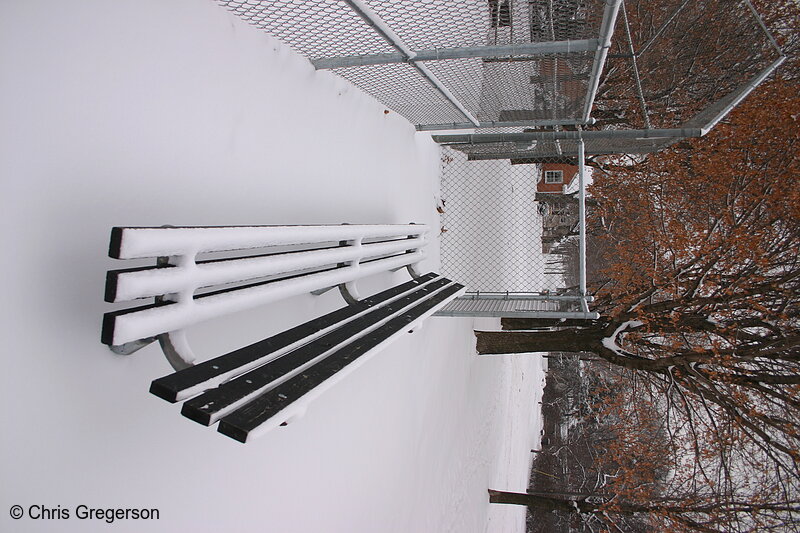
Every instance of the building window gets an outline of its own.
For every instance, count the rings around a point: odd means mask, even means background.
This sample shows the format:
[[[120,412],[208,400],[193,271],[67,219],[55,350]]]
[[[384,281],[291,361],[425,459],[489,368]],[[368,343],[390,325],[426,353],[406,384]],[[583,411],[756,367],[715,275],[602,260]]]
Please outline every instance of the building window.
[[[491,27],[494,28],[511,26],[511,17],[510,0],[488,0],[490,13]]]
[[[545,171],[544,175],[546,184],[556,184],[563,183],[563,171],[558,170],[556,171]]]

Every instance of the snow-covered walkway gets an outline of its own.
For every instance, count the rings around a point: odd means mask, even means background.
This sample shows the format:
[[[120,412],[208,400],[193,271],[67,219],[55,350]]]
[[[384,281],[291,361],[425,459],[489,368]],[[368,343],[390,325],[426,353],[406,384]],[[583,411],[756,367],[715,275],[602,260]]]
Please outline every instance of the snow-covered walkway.
[[[471,319],[433,318],[420,330],[396,342],[314,403],[305,417],[244,446],[181,417],[178,409],[147,393],[150,381],[170,371],[156,345],[127,358],[113,355],[99,341],[101,316],[112,307],[102,301],[105,270],[118,267],[106,255],[110,228],[115,225],[197,225],[427,222],[437,229],[438,146],[397,115],[328,72],[316,72],[306,60],[209,1],[199,0],[33,0],[0,3],[0,164],[3,303],[0,324],[3,330],[0,451],[0,531],[204,531],[470,533],[523,531],[523,510],[487,504],[487,488],[525,489],[530,451],[538,433],[535,409],[542,383],[541,359],[531,356],[480,358],[475,354]],[[189,333],[199,357],[215,356],[342,305],[334,291],[319,297],[304,295],[265,309],[216,320]],[[80,519],[78,505],[94,508],[158,508],[158,521]],[[408,277],[402,271],[369,279],[361,288],[366,294]],[[434,233],[427,268],[438,269],[438,239]],[[25,516],[14,521],[9,509],[20,504]]]

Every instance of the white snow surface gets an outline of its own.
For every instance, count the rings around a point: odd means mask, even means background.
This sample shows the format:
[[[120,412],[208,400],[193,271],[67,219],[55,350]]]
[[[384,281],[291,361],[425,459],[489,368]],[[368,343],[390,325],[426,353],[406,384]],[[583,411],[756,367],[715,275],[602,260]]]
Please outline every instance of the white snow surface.
[[[306,60],[211,2],[192,0],[32,0],[0,3],[0,157],[3,303],[0,319],[4,340],[0,389],[4,402],[0,445],[0,531],[29,532],[158,531],[471,533],[524,531],[524,508],[488,504],[487,489],[525,490],[532,449],[537,448],[543,359],[530,355],[477,357],[471,319],[434,318],[386,347],[310,405],[305,416],[244,446],[180,416],[179,409],[148,393],[150,381],[171,371],[157,345],[128,356],[113,355],[99,340],[102,313],[120,307],[102,302],[106,269],[129,267],[106,257],[111,226],[323,224],[439,224],[434,198],[438,195],[439,151],[429,137],[331,73],[315,71]],[[319,296],[297,295],[257,309],[235,313],[188,330],[188,339],[200,360],[224,353],[344,305],[334,290]],[[80,520],[74,511],[81,504],[94,508],[158,508],[159,520]],[[379,274],[357,282],[365,296],[409,278],[405,272]],[[31,519],[32,505],[69,511],[69,518]],[[438,238],[433,236],[422,271],[439,269]],[[13,521],[8,510],[19,504],[27,516]]]

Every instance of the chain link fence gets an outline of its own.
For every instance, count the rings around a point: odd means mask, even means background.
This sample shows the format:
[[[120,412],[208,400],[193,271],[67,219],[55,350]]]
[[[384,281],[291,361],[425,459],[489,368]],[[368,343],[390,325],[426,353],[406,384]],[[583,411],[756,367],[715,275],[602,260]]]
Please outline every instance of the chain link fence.
[[[554,158],[535,163],[497,159],[470,161],[465,153],[445,147],[442,152],[440,209],[442,226],[440,232],[442,272],[464,284],[470,294],[451,303],[438,314],[454,316],[536,316],[542,318],[589,317],[587,304],[581,297],[585,292],[585,279],[581,282],[581,234],[580,183],[578,162]]]
[[[584,114],[600,28],[606,6],[605,0],[378,0],[274,0],[269,2],[252,0],[216,0],[236,15],[293,47],[319,67],[331,69],[423,129],[449,125],[472,126],[494,122],[577,121]],[[548,47],[524,47],[544,43],[559,43]]]
[[[748,0],[626,0],[409,0],[216,0],[236,15],[290,45],[320,68],[331,69],[423,129],[481,127],[515,126],[513,132],[524,133],[526,128],[550,128],[568,124],[584,124],[596,120],[592,130],[700,128],[736,100],[736,96],[782,55]],[[648,152],[662,147],[670,141],[639,143],[636,138],[606,140],[598,137],[587,144],[587,153]],[[497,153],[504,156],[508,147],[497,146]]]
[[[332,70],[415,124],[418,130],[470,129],[475,132],[433,136],[444,147],[442,158],[442,262],[445,273],[461,281],[495,307],[472,314],[574,312],[591,319],[587,304],[584,190],[569,179],[583,163],[584,155],[644,154],[660,150],[681,139],[704,135],[784,60],[781,51],[748,0],[458,0],[216,0],[222,6],[305,55],[316,68]],[[559,173],[564,181],[553,190],[555,177]]]
[[[629,0],[620,4],[615,19],[615,29],[603,69],[600,75],[591,113],[594,123],[554,126],[515,127],[500,130],[478,129],[468,139],[453,135],[436,138],[467,154],[470,160],[527,158],[533,161],[555,157],[576,157],[578,138],[584,140],[586,155],[643,154],[658,151],[684,138],[704,135],[783,61],[782,53],[748,0],[667,0],[656,3],[643,0]],[[568,71],[548,70],[549,75],[535,81],[554,84],[561,113],[568,114],[570,105],[575,105],[573,79],[586,70],[571,63]]]
[[[530,164],[513,164],[508,160],[468,161],[464,153],[445,148],[442,153],[441,193],[442,203],[441,251],[443,272],[462,283],[472,292],[536,292],[558,294],[568,287],[576,288],[578,284],[577,230],[578,220],[577,199],[572,195],[545,193],[536,194],[544,165]],[[577,180],[568,174],[569,184],[563,184],[563,170],[561,186],[573,193],[577,192]],[[550,189],[561,189],[551,185]]]

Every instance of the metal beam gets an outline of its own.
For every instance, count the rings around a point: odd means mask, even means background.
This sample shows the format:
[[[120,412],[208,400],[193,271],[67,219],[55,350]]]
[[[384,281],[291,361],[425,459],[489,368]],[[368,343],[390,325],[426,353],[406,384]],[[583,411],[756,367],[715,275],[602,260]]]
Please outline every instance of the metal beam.
[[[487,292],[480,291],[476,292],[467,292],[457,300],[515,300],[538,301],[580,301],[584,297],[577,295],[556,295],[532,293],[520,292]],[[590,302],[594,300],[593,296],[587,296],[586,300]]]
[[[476,311],[454,310],[445,309],[435,312],[434,316],[453,317],[483,317],[506,318],[531,318],[554,319],[577,319],[596,320],[600,318],[599,313],[595,312],[573,311],[574,312],[544,311],[514,311],[494,310]]]
[[[579,292],[581,296],[585,298],[587,294],[586,252],[586,220],[585,197],[585,161],[584,142],[581,138],[578,142],[578,168],[579,190],[578,202],[579,214]],[[581,305],[584,312],[589,313],[587,301],[583,299]]]
[[[659,38],[666,28],[677,16],[690,2],[692,0],[685,0],[671,15],[659,28],[653,36],[645,43],[637,54],[639,56],[645,53],[654,42]]]
[[[586,121],[571,119],[558,119],[560,120],[544,119],[540,120],[536,119],[534,120],[506,121],[480,121],[478,128],[528,127],[572,126],[575,125],[591,125],[595,123],[595,119],[590,119]],[[443,130],[472,129],[477,128],[473,123],[460,123],[422,124],[415,125],[418,131],[436,131]]]
[[[644,127],[650,130],[651,126],[649,115],[645,99],[639,70],[638,66],[637,55],[635,51],[632,36],[624,2],[621,7],[625,29],[626,36],[631,56],[630,58],[633,69],[634,78],[637,90],[637,94],[643,118]]]
[[[590,78],[591,82],[588,90],[584,108],[583,119],[587,120],[590,118],[593,105],[599,85],[600,78],[611,43],[611,39],[622,0],[606,0],[604,12],[600,30],[600,42],[596,51],[593,63],[592,72]]]
[[[735,91],[710,106],[704,110],[694,118],[687,122],[685,125],[697,125],[701,127],[702,135],[706,134],[755,89],[760,84],[780,66],[785,60],[787,56],[781,56],[755,77]]]
[[[415,57],[415,54],[385,22],[362,0],[344,0],[347,5],[397,51],[409,60]],[[411,66],[417,70],[434,88],[471,122],[477,126],[479,122],[439,79],[423,64],[411,62]]]
[[[562,131],[540,132],[483,134],[464,134],[432,135],[433,140],[441,144],[477,144],[507,142],[526,142],[546,140],[589,139],[615,139],[624,138],[647,139],[700,137],[704,132],[699,128],[672,128],[670,129],[610,130],[588,131]]]
[[[518,161],[531,160],[531,163],[540,163],[542,159],[577,158],[577,150],[573,151],[562,145],[562,150],[561,154],[557,153],[554,148],[552,152],[546,153],[539,153],[531,151],[504,152],[490,153],[468,153],[468,161],[495,160],[514,160]],[[604,155],[627,154],[645,154],[659,151],[669,144],[656,144],[652,145],[631,147],[630,145],[621,145],[599,149],[586,149],[586,155]]]
[[[335,57],[312,60],[312,64],[318,69],[327,69],[396,63],[444,60],[470,58],[492,58],[512,56],[532,56],[593,51],[599,46],[599,39],[585,39],[547,42],[453,48],[444,48],[415,51],[407,54],[402,52],[398,53]]]
[[[772,34],[766,26],[763,19],[753,5],[750,0],[744,0],[756,20],[771,43],[774,48],[780,56],[784,56],[784,53]]]

